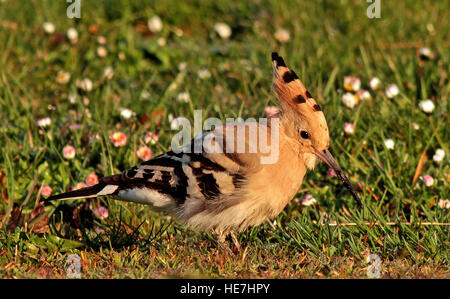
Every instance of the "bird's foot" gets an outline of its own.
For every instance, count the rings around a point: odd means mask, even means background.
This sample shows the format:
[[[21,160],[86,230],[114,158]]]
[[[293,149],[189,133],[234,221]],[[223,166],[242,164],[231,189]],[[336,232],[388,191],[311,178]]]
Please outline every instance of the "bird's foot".
[[[236,255],[241,253],[241,246],[238,241],[233,232],[229,232],[230,235],[235,248],[235,252],[229,247],[227,241],[226,243],[226,238],[227,234],[223,233],[219,234],[217,240],[219,245],[222,250],[231,256],[236,256]]]

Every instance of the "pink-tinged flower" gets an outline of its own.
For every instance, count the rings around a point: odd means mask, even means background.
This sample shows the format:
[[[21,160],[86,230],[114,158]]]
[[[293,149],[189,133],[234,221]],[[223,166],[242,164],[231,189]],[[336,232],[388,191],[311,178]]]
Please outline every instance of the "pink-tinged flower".
[[[73,146],[69,145],[67,145],[63,148],[62,153],[64,158],[69,159],[73,159],[75,156],[76,150]]]
[[[372,90],[376,90],[381,86],[381,82],[379,78],[375,77],[373,77],[369,82],[369,86],[370,86]]]
[[[354,125],[351,123],[345,123],[344,126],[344,132],[349,135],[352,135],[354,132]]]
[[[182,92],[177,95],[177,101],[182,102],[188,103],[190,100],[190,96],[189,92]]]
[[[281,110],[278,107],[274,106],[266,106],[265,108],[265,112],[267,116],[272,116],[278,113]]]
[[[400,91],[399,90],[398,86],[394,84],[390,84],[385,91],[385,93],[388,98],[392,98],[398,95]]]
[[[114,69],[110,66],[106,67],[103,71],[103,75],[106,79],[111,80],[113,78],[114,74]]]
[[[106,51],[108,50],[104,47],[101,46],[97,48],[97,55],[102,58],[107,56],[108,51]]]
[[[419,130],[420,126],[415,122],[414,123],[413,121],[412,126],[414,130]]]
[[[445,156],[445,151],[442,149],[437,149],[434,155],[433,156],[433,161],[437,162],[438,163],[442,162]]]
[[[109,212],[107,208],[102,206],[99,207],[93,210],[94,214],[98,217],[102,219],[104,219],[108,217],[109,216]]]
[[[85,79],[78,79],[76,82],[76,86],[80,89],[88,92],[92,90],[93,86],[93,85],[92,81],[88,78],[83,78]]]
[[[65,84],[69,82],[71,77],[70,73],[66,72],[61,70],[61,71],[58,72],[57,75],[56,79],[57,83],[61,84]]]
[[[372,98],[370,93],[368,92],[370,91],[364,90],[359,90],[357,93],[358,98],[363,101],[366,100],[370,99]]]
[[[357,105],[359,101],[358,96],[348,92],[343,95],[342,100],[345,106],[352,109]]]
[[[79,182],[72,190],[77,190],[82,189],[88,187],[88,186],[87,184],[83,182]]]
[[[137,156],[141,159],[145,161],[150,159],[152,157],[152,153],[150,148],[147,146],[141,146],[136,152]]]
[[[440,199],[438,203],[438,207],[442,209],[450,209],[450,200],[446,199],[445,200],[441,199]]]
[[[52,192],[52,188],[50,186],[44,185],[46,186],[43,186],[41,190],[41,194],[46,197],[49,197],[50,196]]]
[[[345,77],[344,78],[344,89],[348,91],[358,91],[360,88],[361,82],[359,78],[352,76],[347,76]]]
[[[105,45],[107,43],[107,39],[103,36],[98,36],[97,39],[97,43],[102,44],[100,45]]]
[[[148,25],[148,29],[153,33],[155,33],[159,32],[163,29],[163,25],[162,21],[159,16],[156,15],[149,19],[147,25]]]
[[[330,177],[334,177],[336,175],[334,170],[331,168],[329,168],[327,172],[327,175]]]
[[[70,124],[69,127],[70,130],[74,131],[80,129],[81,125],[80,127],[80,124]]]
[[[38,126],[42,128],[49,126],[51,124],[51,120],[50,117],[44,117],[46,118],[39,119],[37,122]]]
[[[288,42],[290,38],[290,34],[289,31],[283,28],[281,28],[277,30],[274,35],[277,40],[282,43]]]
[[[207,79],[211,77],[211,73],[207,68],[204,68],[200,69],[197,73],[198,77],[201,79]]]
[[[318,202],[317,201],[311,194],[307,194],[302,200],[303,201],[301,201],[304,206],[309,206],[314,204]]]
[[[91,173],[87,176],[86,180],[86,184],[89,186],[92,186],[99,183],[98,177],[95,173]]]
[[[113,134],[109,136],[110,139],[113,143],[115,147],[120,147],[126,145],[127,141],[127,136],[125,133],[121,132],[114,132]]]
[[[172,29],[176,36],[181,37],[183,36],[184,32],[181,28],[175,27],[172,28]]]
[[[426,175],[420,178],[424,181],[425,185],[425,186],[429,187],[433,185],[434,184],[434,180],[432,176],[428,175]]]
[[[419,53],[420,58],[424,60],[429,60],[434,58],[434,55],[430,48],[425,47],[421,47],[423,48],[420,48]]]
[[[153,144],[151,145],[157,144],[155,143],[159,140],[159,136],[156,134],[152,132],[149,132],[145,134],[144,138],[144,142],[148,144],[149,143]]]
[[[120,109],[119,107],[121,117],[125,119],[129,119],[134,116],[136,115],[136,113],[129,109],[121,107]]]

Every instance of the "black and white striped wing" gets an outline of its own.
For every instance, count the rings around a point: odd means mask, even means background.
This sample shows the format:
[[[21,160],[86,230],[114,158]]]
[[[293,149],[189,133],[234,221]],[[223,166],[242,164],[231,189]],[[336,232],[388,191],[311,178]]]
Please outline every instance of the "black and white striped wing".
[[[116,195],[125,200],[145,204],[150,204],[156,208],[167,208],[181,205],[191,198],[210,200],[220,199],[235,192],[242,183],[244,176],[237,171],[231,171],[222,164],[214,160],[214,154],[209,156],[202,153],[177,153],[170,151],[129,169],[120,175],[104,178],[103,182],[117,186],[112,195]]]

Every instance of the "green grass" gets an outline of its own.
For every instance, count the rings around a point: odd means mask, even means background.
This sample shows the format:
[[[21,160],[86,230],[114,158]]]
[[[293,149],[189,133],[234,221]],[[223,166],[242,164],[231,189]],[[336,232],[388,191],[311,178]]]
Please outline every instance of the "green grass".
[[[450,13],[444,1],[381,1],[381,20],[366,17],[367,1],[172,1],[82,1],[81,19],[67,19],[65,1],[5,1],[0,3],[0,171],[0,277],[65,277],[66,257],[76,253],[82,258],[82,277],[224,277],[228,278],[366,277],[368,253],[376,253],[382,260],[382,277],[449,277],[449,226],[419,225],[424,222],[450,223],[448,210],[438,207],[439,199],[448,199],[450,170],[448,125]],[[176,131],[170,130],[169,115],[193,118],[193,109],[203,109],[203,117],[263,117],[265,106],[277,104],[270,89],[272,76],[270,54],[277,50],[297,73],[324,110],[331,133],[331,150],[356,187],[361,186],[366,209],[359,211],[337,178],[328,178],[326,165],[320,165],[306,176],[297,198],[311,193],[319,204],[307,207],[293,200],[274,221],[274,227],[266,223],[237,235],[245,250],[234,259],[218,250],[213,236],[187,230],[166,215],[150,211],[148,207],[106,199],[90,201],[85,207],[80,200],[45,207],[45,212],[34,208],[41,185],[49,185],[56,194],[84,180],[89,173],[108,175],[122,171],[140,162],[135,153],[147,131],[156,132],[161,138],[151,147],[154,155],[164,152]],[[350,75],[360,77],[363,88],[370,90],[373,98],[350,110],[342,104],[343,78]],[[213,29],[215,22],[227,22],[234,32],[229,40],[219,38]],[[114,147],[107,136],[117,130],[129,135],[126,147]],[[163,32],[151,34],[145,24],[156,13],[164,22]],[[84,93],[76,89],[76,79],[89,77],[95,85],[92,91]],[[420,163],[422,175],[434,176],[435,184],[427,188],[421,180],[411,182]],[[108,56],[100,58],[96,53],[98,35],[106,36]],[[436,107],[431,115],[424,114],[418,107],[419,100],[432,99]],[[62,37],[70,26],[78,29],[79,39],[74,46]],[[287,43],[278,43],[273,34],[280,27],[287,28],[291,37]],[[91,209],[100,204],[108,207],[109,215],[105,220],[92,216]],[[385,97],[384,88],[391,83],[398,85],[401,94],[393,99]],[[69,143],[77,149],[74,160],[63,159],[62,148]],[[429,47],[436,57],[429,61],[419,60],[419,47]],[[382,80],[384,86],[374,93],[367,84],[374,75]],[[55,79],[59,70],[70,72],[71,78],[67,84],[58,84]],[[128,121],[120,117],[120,106],[132,109],[137,115]],[[437,148],[443,148],[447,155],[439,165],[431,158]],[[42,30],[43,22],[53,22],[57,32],[51,37]],[[355,123],[355,134],[347,137],[343,131],[344,122]],[[115,74],[111,80],[102,80],[103,69],[111,65]],[[37,119],[51,117],[51,125],[44,129],[37,127]],[[188,91],[191,99],[188,103],[177,101],[177,94]],[[196,73],[205,68],[211,72],[211,78],[201,80]],[[395,150],[388,150],[383,144],[388,137],[395,141]],[[329,226],[329,219],[338,223],[355,223],[355,226]],[[74,105],[67,100],[70,92],[77,95]],[[93,133],[101,137],[93,143],[88,142]],[[181,62],[186,62],[186,70],[178,70]],[[79,124],[79,129],[69,129],[72,124]],[[423,164],[418,161],[425,150]],[[413,130],[413,121],[421,127]],[[183,29],[182,37],[174,32]]]

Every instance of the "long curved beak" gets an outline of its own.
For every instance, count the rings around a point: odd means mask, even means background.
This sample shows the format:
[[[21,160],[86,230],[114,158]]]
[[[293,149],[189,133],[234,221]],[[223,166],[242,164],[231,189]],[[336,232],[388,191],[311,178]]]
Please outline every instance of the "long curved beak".
[[[315,154],[323,161],[334,170],[336,174],[340,179],[344,185],[350,192],[354,198],[357,202],[359,207],[361,208],[363,207],[361,199],[358,196],[355,190],[349,180],[345,175],[340,167],[328,149],[321,151],[315,151]]]

